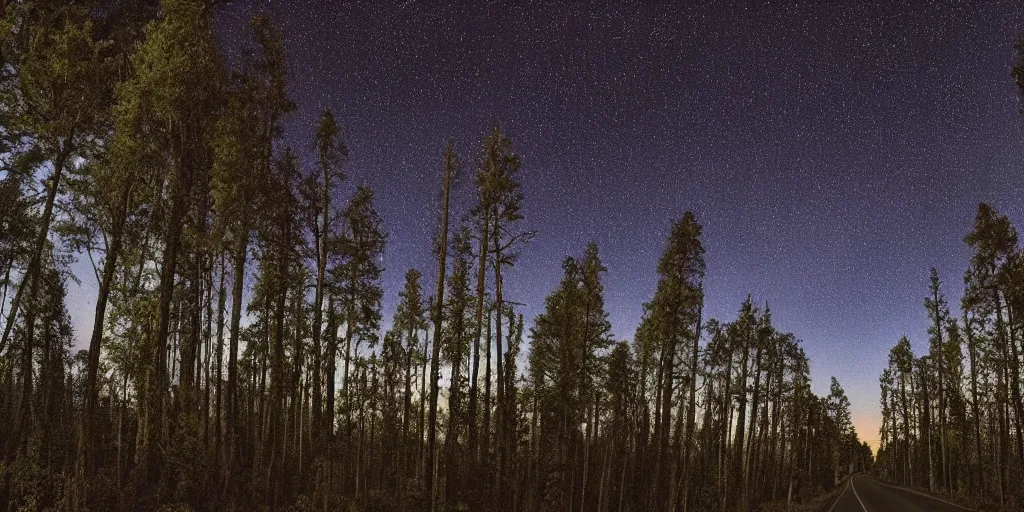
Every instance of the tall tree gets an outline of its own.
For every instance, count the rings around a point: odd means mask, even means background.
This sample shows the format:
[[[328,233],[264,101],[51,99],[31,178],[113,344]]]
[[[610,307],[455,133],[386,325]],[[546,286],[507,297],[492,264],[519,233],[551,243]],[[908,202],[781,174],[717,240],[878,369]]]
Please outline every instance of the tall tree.
[[[939,423],[940,462],[943,488],[949,490],[951,485],[949,478],[950,469],[947,464],[946,401],[946,390],[947,384],[945,346],[943,339],[943,332],[948,324],[950,315],[946,301],[941,289],[941,283],[936,269],[932,268],[930,272],[929,293],[925,300],[925,306],[932,324],[928,330],[930,337],[930,356],[934,362],[937,371],[938,417]]]
[[[596,396],[597,377],[602,371],[603,359],[599,356],[611,346],[610,326],[604,307],[601,273],[606,271],[600,261],[596,245],[591,242],[580,260],[569,256],[563,263],[564,276],[560,285],[546,300],[545,312],[538,316],[531,331],[530,371],[534,378],[534,392],[538,394],[541,438],[539,467],[542,475],[556,481],[541,481],[539,485],[557,488],[563,507],[574,503],[573,480],[559,473],[563,468],[575,464],[577,455],[587,450],[585,443],[591,424],[588,420],[589,398]],[[581,508],[586,500],[586,476],[583,477]],[[582,423],[588,423],[587,431],[579,432]],[[562,479],[562,486],[558,487],[557,479]]]
[[[403,350],[404,356],[405,383],[404,390],[402,429],[402,445],[407,456],[403,457],[403,468],[407,468],[410,461],[408,454],[412,452],[410,446],[410,432],[412,409],[412,377],[414,356],[419,346],[419,332],[426,327],[426,321],[420,281],[422,276],[418,270],[410,269],[405,273],[405,285],[399,296],[399,303],[396,310],[395,319],[395,326],[405,341]]]
[[[448,282],[449,293],[445,306],[446,323],[444,337],[443,355],[451,366],[450,390],[448,401],[448,425],[445,436],[445,450],[446,494],[457,500],[461,497],[459,492],[464,483],[458,465],[461,459],[456,454],[462,450],[460,442],[465,424],[463,400],[464,383],[467,379],[463,372],[470,354],[469,349],[469,341],[473,335],[473,317],[472,306],[473,296],[470,284],[473,257],[471,244],[472,234],[467,226],[462,226],[456,233],[452,241],[453,263]]]
[[[432,350],[430,378],[430,395],[426,473],[425,480],[427,487],[427,493],[431,501],[431,510],[435,510],[437,505],[435,491],[435,448],[437,428],[437,407],[439,388],[440,351],[442,343],[439,338],[443,334],[445,278],[446,280],[449,219],[449,205],[451,185],[459,170],[459,163],[454,147],[454,141],[449,141],[444,153],[444,176],[443,180],[440,230],[437,247],[438,267],[437,290],[434,301],[436,307],[432,313],[434,340]]]
[[[345,178],[340,169],[348,156],[348,149],[341,137],[340,129],[330,109],[324,109],[316,128],[314,141],[316,149],[318,173],[310,176],[304,187],[307,202],[316,208],[308,209],[312,215],[309,224],[315,250],[316,281],[313,308],[312,349],[313,353],[312,372],[312,419],[314,439],[321,440],[320,431],[323,424],[323,350],[322,346],[324,297],[327,284],[326,275],[332,236],[332,222],[336,216],[332,208],[334,188]]]
[[[345,328],[343,392],[344,410],[349,421],[347,434],[351,435],[351,417],[352,407],[349,370],[353,355],[358,355],[360,345],[365,343],[371,347],[376,345],[381,314],[382,290],[379,283],[383,268],[379,265],[387,240],[387,234],[383,229],[382,222],[374,206],[374,192],[366,186],[359,186],[342,214],[344,225],[338,248],[340,262],[330,269],[331,279],[341,303]],[[334,412],[328,408],[327,418],[334,418]],[[329,357],[336,357],[336,353],[332,351]]]
[[[496,371],[499,376],[503,375],[503,335],[501,317],[504,305],[502,268],[513,266],[519,254],[519,247],[534,237],[533,231],[517,231],[518,222],[523,218],[521,212],[523,201],[522,187],[519,180],[520,158],[513,150],[511,142],[497,125],[484,142],[483,159],[487,185],[493,195],[490,238],[493,260],[496,321],[495,326]],[[496,435],[497,470],[495,474],[496,487],[500,490],[502,486],[504,457],[508,448],[507,427],[508,405],[502,379],[497,380]],[[501,500],[500,491],[496,498]]]
[[[89,158],[98,152],[98,139],[110,128],[109,104],[117,79],[118,52],[125,48],[111,45],[95,29],[90,5],[56,3],[40,5],[17,3],[4,8],[5,21],[3,62],[6,72],[0,84],[0,115],[4,128],[5,150],[13,154],[16,166],[27,166],[31,173],[43,170],[50,171],[42,185],[43,205],[24,275],[13,297],[0,342],[0,352],[4,351],[22,304],[26,287],[41,264],[54,215],[54,208],[65,172],[76,158]]]
[[[658,264],[659,279],[654,297],[650,304],[651,314],[656,321],[657,337],[661,343],[660,379],[657,383],[660,399],[658,407],[661,416],[656,419],[656,457],[652,489],[657,501],[663,501],[674,507],[674,484],[665,481],[667,474],[663,466],[668,461],[676,461],[676,452],[669,453],[669,442],[671,422],[672,395],[676,378],[675,371],[677,348],[688,340],[694,341],[700,336],[697,324],[702,301],[701,287],[705,270],[703,245],[701,241],[702,229],[692,212],[685,212],[682,218],[673,222],[669,238]],[[672,493],[662,498],[662,492]]]
[[[993,338],[1002,361],[1006,361],[1007,377],[1001,377],[1000,392],[1009,397],[1013,413],[1017,457],[1019,462],[1024,455],[1024,428],[1021,423],[1024,416],[1024,404],[1021,393],[1019,351],[1013,322],[1008,322],[1005,296],[1008,266],[1017,250],[1018,239],[1016,231],[1005,215],[999,214],[990,206],[982,202],[978,208],[973,231],[964,238],[964,242],[975,251],[965,278],[966,289],[964,295],[965,304],[983,318],[994,318],[992,325]]]
[[[146,357],[149,374],[144,384],[145,395],[139,445],[137,481],[144,489],[156,484],[161,468],[163,419],[166,413],[164,397],[168,391],[167,346],[172,312],[171,307],[181,245],[181,236],[194,191],[206,186],[200,182],[204,166],[209,164],[211,147],[205,135],[213,132],[214,118],[209,114],[216,111],[220,85],[221,69],[211,31],[209,4],[196,0],[166,0],[161,3],[162,16],[149,29],[145,40],[132,57],[132,65],[136,73],[119,88],[116,112],[116,132],[132,139],[130,151],[141,153],[140,157],[168,169],[165,182],[166,208],[163,213],[162,241],[156,326]]]

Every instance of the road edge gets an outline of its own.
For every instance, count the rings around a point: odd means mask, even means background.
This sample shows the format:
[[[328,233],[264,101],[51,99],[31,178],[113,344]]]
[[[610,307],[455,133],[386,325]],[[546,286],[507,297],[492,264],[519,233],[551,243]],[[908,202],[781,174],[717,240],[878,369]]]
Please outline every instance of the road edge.
[[[854,477],[860,473],[852,473],[845,478],[847,485],[838,495],[827,512],[833,512],[838,503],[849,489],[852,488],[852,481]],[[863,502],[857,496],[858,500],[861,504],[862,508],[864,508]]]
[[[880,485],[894,489],[911,493],[925,497],[951,505],[960,509],[972,512],[978,512],[977,509],[973,509],[937,496],[903,486],[888,483],[876,477],[872,477]]]

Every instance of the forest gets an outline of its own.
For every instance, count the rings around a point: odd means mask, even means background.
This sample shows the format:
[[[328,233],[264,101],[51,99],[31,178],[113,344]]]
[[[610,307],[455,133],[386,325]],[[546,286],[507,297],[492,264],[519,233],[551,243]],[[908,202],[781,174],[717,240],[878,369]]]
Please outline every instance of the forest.
[[[881,444],[877,457],[878,470],[900,483],[961,496],[1001,509],[1015,510],[1024,500],[1024,486],[1019,476],[1024,472],[1024,430],[1021,423],[1024,416],[1021,381],[1021,356],[1024,351],[1021,313],[1024,309],[1024,258],[1013,223],[985,202],[978,207],[972,230],[963,239],[973,252],[963,278],[963,290],[959,316],[952,315],[937,270],[931,268],[930,281],[923,304],[929,323],[926,354],[916,357],[905,335],[889,351],[888,364],[880,376]]]
[[[961,318],[952,316],[935,271],[924,305],[932,326],[928,354],[915,357],[906,338],[896,343],[881,379],[882,440],[877,459],[852,426],[849,398],[834,377],[826,397],[812,393],[810,362],[796,335],[775,329],[769,306],[749,296],[730,319],[706,318],[703,226],[691,211],[674,212],[656,269],[658,279],[632,340],[614,340],[604,297],[605,267],[593,242],[564,257],[562,281],[552,283],[541,314],[525,319],[507,278],[535,236],[521,181],[530,175],[510,135],[497,126],[475,140],[437,147],[436,192],[440,197],[430,269],[407,269],[402,289],[382,289],[382,255],[391,241],[370,189],[349,162],[345,130],[326,106],[314,129],[315,165],[307,165],[283,142],[284,120],[294,109],[281,30],[271,18],[253,17],[249,29],[254,49],[243,62],[231,66],[217,47],[211,22],[220,1],[198,0],[52,2],[24,0],[0,3],[0,507],[6,510],[579,510],[583,511],[792,510],[815,506],[852,473],[874,470],[896,482],[983,499],[1009,509],[1024,500],[1021,362],[1024,336],[1024,256],[1011,223],[984,203],[965,242],[975,251],[966,274]],[[89,261],[98,286],[91,332],[73,331],[67,293],[80,279],[69,269],[75,260]],[[474,199],[464,204],[452,192],[460,176]],[[385,299],[399,304],[392,319],[381,318]],[[1024,89],[1024,65],[1014,75]]]

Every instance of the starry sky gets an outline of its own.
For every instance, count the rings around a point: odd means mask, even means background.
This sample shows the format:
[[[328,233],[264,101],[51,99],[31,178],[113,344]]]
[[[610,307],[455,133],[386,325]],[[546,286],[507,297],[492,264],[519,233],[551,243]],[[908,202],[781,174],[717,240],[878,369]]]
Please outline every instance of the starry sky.
[[[656,284],[656,264],[673,219],[692,209],[703,226],[707,268],[705,316],[731,321],[746,295],[770,306],[776,327],[803,340],[817,394],[827,394],[829,377],[835,375],[849,394],[860,438],[878,444],[878,380],[890,347],[905,333],[919,354],[925,350],[927,317],[923,305],[930,266],[938,269],[955,310],[969,254],[961,239],[969,230],[978,201],[987,201],[1024,227],[1024,119],[1010,74],[1015,37],[1024,31],[1024,3],[1017,1],[965,2],[682,2],[340,2],[324,0],[259,1],[220,6],[216,19],[217,36],[230,61],[250,52],[246,21],[257,12],[277,19],[286,38],[291,96],[299,108],[287,118],[285,139],[312,165],[312,129],[323,107],[331,106],[342,125],[351,153],[345,195],[359,182],[373,186],[390,239],[384,259],[385,318],[391,319],[406,268],[420,268],[427,284],[435,280],[430,238],[436,233],[443,146],[453,137],[466,168],[471,171],[482,137],[499,122],[521,155],[525,205],[523,226],[538,232],[507,279],[507,298],[525,304],[524,313],[532,320],[561,276],[561,261],[595,240],[606,267],[606,304],[616,339],[630,339]],[[84,278],[73,313],[81,339],[90,332],[95,285]],[[472,202],[472,180],[466,179],[455,191],[454,214],[461,215]]]

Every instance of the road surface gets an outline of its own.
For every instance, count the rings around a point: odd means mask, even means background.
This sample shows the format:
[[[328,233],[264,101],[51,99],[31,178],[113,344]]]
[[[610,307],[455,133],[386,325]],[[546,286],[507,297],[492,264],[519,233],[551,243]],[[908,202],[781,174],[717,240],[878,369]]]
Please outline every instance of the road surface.
[[[962,512],[968,509],[920,492],[890,485],[879,481],[872,477],[858,474],[849,479],[844,489],[831,508],[829,512],[899,512],[903,511],[912,512]]]

